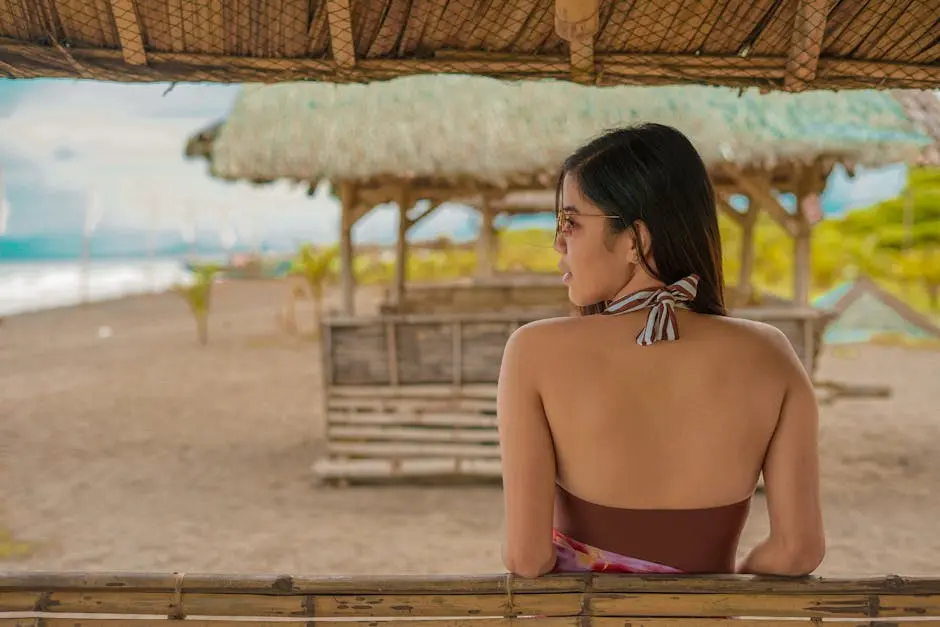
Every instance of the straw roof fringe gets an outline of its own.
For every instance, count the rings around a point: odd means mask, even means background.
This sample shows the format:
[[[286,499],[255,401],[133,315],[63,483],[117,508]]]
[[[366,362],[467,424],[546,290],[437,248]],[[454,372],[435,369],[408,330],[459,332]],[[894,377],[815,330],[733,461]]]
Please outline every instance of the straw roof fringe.
[[[186,154],[209,158],[212,175],[225,179],[246,179],[260,182],[286,178],[315,184],[324,179],[372,184],[410,179],[428,185],[472,185],[502,188],[552,184],[561,160],[574,148],[608,128],[653,120],[672,125],[688,134],[710,167],[728,162],[747,169],[770,170],[785,163],[809,163],[823,159],[874,166],[901,161],[915,162],[932,143],[921,121],[911,120],[899,101],[884,91],[817,92],[760,94],[755,90],[692,86],[592,88],[561,81],[529,81],[511,83],[480,77],[446,75],[409,77],[370,85],[345,85],[302,83],[244,87],[227,120],[191,138]]]

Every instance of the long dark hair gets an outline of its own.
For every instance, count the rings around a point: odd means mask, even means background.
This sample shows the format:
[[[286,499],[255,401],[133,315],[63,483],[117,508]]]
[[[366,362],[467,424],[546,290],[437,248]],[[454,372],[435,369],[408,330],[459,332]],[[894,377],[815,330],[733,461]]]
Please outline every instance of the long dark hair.
[[[690,304],[693,311],[706,314],[726,315],[723,293],[722,257],[714,188],[702,159],[688,138],[676,129],[662,124],[648,123],[632,127],[611,130],[583,146],[565,160],[558,180],[556,211],[560,210],[561,189],[566,175],[575,176],[582,194],[606,214],[620,219],[605,221],[614,233],[633,229],[640,252],[639,262],[650,275],[668,284],[694,273],[700,278],[696,299]],[[640,220],[646,225],[651,241],[642,243],[637,225]],[[643,252],[647,244],[656,264],[655,273]]]

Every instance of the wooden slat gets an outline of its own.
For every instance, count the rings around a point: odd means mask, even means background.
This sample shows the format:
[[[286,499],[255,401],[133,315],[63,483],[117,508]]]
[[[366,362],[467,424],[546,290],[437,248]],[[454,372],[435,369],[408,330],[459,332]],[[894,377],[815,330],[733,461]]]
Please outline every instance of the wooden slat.
[[[110,0],[113,17],[117,28],[124,60],[128,63],[134,65],[147,65],[147,59],[140,25],[135,6],[134,0]]]
[[[489,616],[510,614],[550,616],[576,616],[581,610],[581,595],[576,593],[514,594],[511,599],[507,594],[484,595],[478,594],[446,595],[424,595],[420,597],[404,595],[315,596],[312,601],[313,614],[319,618],[371,616],[378,617],[439,616]]]
[[[122,627],[126,625],[133,627],[167,627],[167,619],[147,617],[97,618],[93,619],[85,618],[50,616],[40,617],[0,618],[0,627]],[[516,622],[513,618],[494,617],[479,619],[470,618],[460,619],[400,620],[394,621],[394,627],[508,627]],[[304,624],[298,621],[264,620],[186,619],[185,627],[291,627]],[[579,627],[577,619],[565,617],[527,619],[525,624],[531,627]],[[376,621],[370,619],[345,620],[341,623],[350,627],[375,627]]]
[[[349,397],[360,397],[414,399],[464,398],[469,399],[496,399],[496,386],[492,384],[465,384],[455,391],[452,385],[404,385],[396,387],[383,386],[349,385],[331,387],[330,393],[333,398]]]
[[[825,624],[810,618],[800,619],[755,619],[737,618],[732,621],[713,618],[630,618],[629,627],[725,627],[729,625],[736,627],[818,627]],[[168,621],[164,618],[147,618],[95,619],[68,617],[45,617],[0,618],[0,627],[119,627],[126,625],[133,627],[166,627]],[[489,618],[479,619],[396,620],[393,627],[507,627],[518,624],[518,620],[511,618]],[[624,627],[624,620],[617,618],[587,617],[581,619],[573,617],[555,617],[551,618],[525,618],[525,624],[530,627]],[[299,623],[295,622],[252,620],[197,620],[187,619],[186,627],[288,627]],[[848,620],[831,623],[836,627],[876,627],[881,621],[871,622],[864,620]],[[370,619],[342,621],[350,627],[375,627],[375,621]],[[911,627],[940,627],[940,619],[926,619],[911,623]]]
[[[787,91],[803,91],[815,78],[828,16],[829,0],[798,0],[791,37],[787,63],[787,73],[783,83]]]
[[[732,621],[715,618],[630,618],[629,627],[725,627],[729,625],[736,627],[817,627],[828,623],[820,623],[811,618],[797,619],[755,619],[737,618]],[[121,627],[125,625],[132,627],[167,627],[167,618],[126,617],[119,619],[95,619],[68,617],[44,617],[0,618],[0,627]],[[516,618],[500,618],[469,619],[395,620],[393,627],[508,627],[519,624]],[[624,627],[624,620],[617,618],[589,617],[554,617],[550,618],[525,618],[525,624],[530,627]],[[289,627],[300,623],[296,622],[253,620],[227,620],[221,619],[197,620],[187,619],[186,627]],[[835,627],[876,627],[884,621],[848,620],[832,623]],[[344,620],[343,624],[352,627],[375,627],[376,620],[368,619],[356,620]],[[912,627],[940,627],[940,619],[927,619],[910,623]]]
[[[697,594],[645,594],[641,595],[603,594],[592,595],[590,602],[590,614],[595,615],[618,616],[689,616],[712,617],[734,616],[807,617],[852,618],[861,617],[907,617],[940,615],[940,594],[917,597],[910,596],[834,595],[827,596],[791,594],[785,595],[759,594],[743,595],[701,593]]]
[[[367,426],[352,425],[348,426],[331,426],[328,430],[328,437],[334,441],[342,439],[351,440],[375,440],[405,442],[460,442],[499,443],[499,436],[495,429],[426,428],[406,426]]]
[[[404,415],[432,413],[450,413],[472,415],[483,413],[495,413],[495,389],[492,398],[446,398],[436,397],[422,398],[418,396],[400,398],[370,397],[334,396],[331,391],[326,405],[330,410],[354,412],[379,412]]]
[[[223,574],[189,573],[181,576],[171,572],[47,571],[15,571],[0,571],[0,591],[27,593],[35,600],[43,593],[63,591],[83,592],[100,591],[168,592],[238,594],[298,595],[317,594],[424,594],[450,592],[455,593],[506,594],[508,590],[531,593],[550,592],[585,592],[636,594],[689,594],[696,593],[746,595],[877,595],[885,598],[897,595],[904,597],[940,594],[940,577],[907,577],[897,576],[857,578],[783,577],[741,575],[683,576],[616,574],[554,574],[535,579],[509,577],[505,574],[457,575],[310,576],[263,573],[235,573]],[[2,611],[14,611],[2,604]]]
[[[495,459],[500,457],[499,446],[443,443],[406,443],[362,442],[358,443],[330,441],[327,446],[329,454],[368,457],[401,458],[414,457],[450,457]]]
[[[355,480],[431,477],[459,476],[496,479],[501,477],[501,465],[499,460],[488,459],[435,458],[383,459],[319,459],[313,465],[313,473],[321,479],[340,478]]]
[[[356,63],[352,21],[350,11],[349,0],[327,0],[329,30],[333,59],[340,68],[349,69],[353,68]]]
[[[853,620],[844,620],[824,622],[814,618],[785,618],[781,619],[765,618],[705,618],[693,617],[689,618],[653,617],[632,617],[627,621],[621,618],[607,618],[589,617],[587,624],[590,627],[624,627],[625,623],[632,627],[823,627],[830,625],[834,627],[902,627],[909,625],[913,627],[940,627],[940,619],[902,623],[887,623],[883,621]]]
[[[496,427],[496,417],[468,414],[446,413],[386,413],[374,412],[366,413],[334,411],[329,414],[329,425],[394,426],[418,426],[422,425],[448,427]]]
[[[645,593],[569,593],[508,594],[404,594],[296,595],[183,592],[181,605],[184,615],[205,616],[297,617],[337,618],[346,617],[417,617],[506,616],[510,614],[549,616],[575,616],[581,613],[591,616],[723,617],[727,616],[855,618],[902,617],[940,617],[940,591],[925,595],[809,594]],[[70,613],[170,615],[174,608],[176,596],[174,592],[158,592],[82,590],[46,592],[33,604],[41,611],[59,614]],[[0,612],[23,612],[23,592],[0,592]]]

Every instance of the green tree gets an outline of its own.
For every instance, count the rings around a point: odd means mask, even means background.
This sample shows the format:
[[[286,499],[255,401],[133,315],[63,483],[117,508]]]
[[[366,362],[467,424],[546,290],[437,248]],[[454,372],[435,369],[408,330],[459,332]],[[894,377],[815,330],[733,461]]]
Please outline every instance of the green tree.
[[[323,249],[317,249],[311,244],[305,244],[298,251],[292,263],[290,274],[302,277],[307,284],[314,306],[314,336],[319,336],[319,327],[322,316],[322,307],[324,291],[327,285],[335,279],[336,273],[335,263],[338,257],[338,245]]]
[[[175,289],[177,293],[181,295],[187,303],[196,323],[198,342],[204,346],[208,343],[208,320],[211,304],[211,292],[216,276],[221,269],[217,264],[192,264],[190,268],[194,278],[193,284],[185,285],[177,285]]]

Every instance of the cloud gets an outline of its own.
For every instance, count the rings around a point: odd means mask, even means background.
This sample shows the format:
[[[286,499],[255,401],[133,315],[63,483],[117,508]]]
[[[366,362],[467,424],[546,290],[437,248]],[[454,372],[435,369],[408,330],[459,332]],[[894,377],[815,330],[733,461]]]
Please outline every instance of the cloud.
[[[27,234],[81,229],[90,200],[96,194],[102,210],[100,229],[225,229],[227,224],[246,237],[262,237],[261,231],[271,231],[273,236],[286,236],[294,232],[325,242],[336,238],[339,208],[326,187],[310,198],[303,187],[278,184],[262,187],[212,180],[203,161],[186,161],[182,155],[187,137],[226,114],[237,90],[229,86],[181,85],[164,96],[166,85],[130,85],[90,82],[36,81],[30,90],[17,89],[15,99],[5,98],[11,84],[0,80],[0,101],[14,103],[0,120],[0,160],[12,209],[10,233]]]
[[[304,186],[280,182],[265,186],[219,181],[208,176],[206,162],[184,160],[183,149],[191,134],[226,116],[238,91],[236,86],[179,84],[167,93],[167,84],[123,84],[88,81],[41,80],[29,83],[29,90],[14,82],[0,80],[0,142],[0,167],[5,173],[12,210],[9,233],[20,235],[81,231],[88,223],[87,210],[97,214],[90,220],[98,230],[151,229],[175,231],[186,237],[206,230],[237,235],[243,243],[262,240],[294,244],[304,241],[335,242],[339,231],[339,206],[328,185],[321,185],[311,197]],[[411,239],[433,238],[442,233],[474,235],[474,212],[465,206],[448,204],[413,229]],[[397,207],[388,205],[376,208],[355,226],[353,240],[392,243],[397,231]]]

